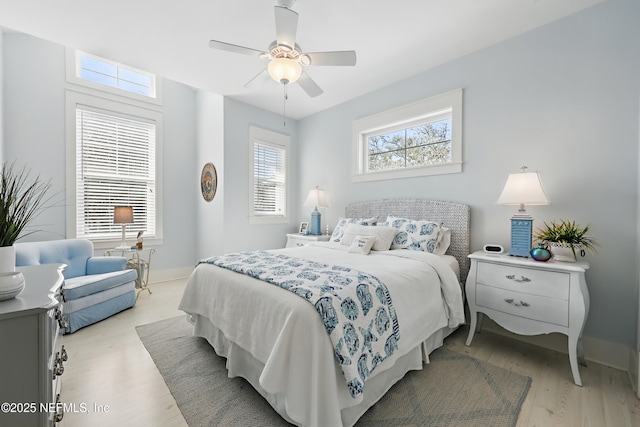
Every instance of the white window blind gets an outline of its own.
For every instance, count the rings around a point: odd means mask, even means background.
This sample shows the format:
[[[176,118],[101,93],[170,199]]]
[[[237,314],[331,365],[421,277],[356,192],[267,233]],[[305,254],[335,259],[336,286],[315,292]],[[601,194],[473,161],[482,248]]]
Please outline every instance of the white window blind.
[[[281,216],[285,215],[286,207],[286,172],[286,150],[282,147],[262,142],[255,142],[253,155],[254,161],[253,204],[254,210],[253,215],[274,215]]]
[[[134,223],[127,226],[127,232],[144,231],[145,237],[153,238],[156,233],[155,160],[156,126],[154,121],[129,117],[125,117],[87,107],[77,106],[76,111],[76,236],[80,238],[101,239],[120,238],[122,229],[121,225],[113,223],[113,207],[124,205],[133,207]]]

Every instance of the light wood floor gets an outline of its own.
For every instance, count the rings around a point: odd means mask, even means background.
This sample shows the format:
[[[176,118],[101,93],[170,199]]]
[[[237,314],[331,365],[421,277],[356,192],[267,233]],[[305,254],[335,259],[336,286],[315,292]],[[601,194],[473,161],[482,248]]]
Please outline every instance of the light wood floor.
[[[148,426],[185,427],[186,423],[152,360],[137,336],[134,327],[183,314],[177,308],[185,284],[185,280],[152,284],[152,295],[145,293],[141,294],[135,307],[65,337],[64,343],[69,355],[62,381],[62,401],[75,407],[75,412],[68,412],[60,425],[64,427],[87,426]],[[601,427],[640,426],[640,403],[632,390],[627,373],[593,363],[580,368],[584,387],[578,387],[573,384],[567,355],[487,332],[476,334],[472,347],[464,346],[467,329],[463,327],[445,342],[447,347],[532,378],[532,385],[521,411],[517,426],[596,426]]]

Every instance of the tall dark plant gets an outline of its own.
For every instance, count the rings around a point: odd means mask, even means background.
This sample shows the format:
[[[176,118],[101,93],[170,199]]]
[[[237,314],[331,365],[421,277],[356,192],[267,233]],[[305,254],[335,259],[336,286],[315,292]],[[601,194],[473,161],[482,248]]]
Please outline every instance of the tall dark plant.
[[[48,200],[47,193],[51,187],[51,181],[42,181],[39,175],[32,177],[29,170],[25,167],[16,170],[15,162],[9,163],[5,162],[2,166],[0,189],[0,246],[12,246],[18,238],[28,235],[35,231],[25,232],[25,229],[33,219],[37,216]]]

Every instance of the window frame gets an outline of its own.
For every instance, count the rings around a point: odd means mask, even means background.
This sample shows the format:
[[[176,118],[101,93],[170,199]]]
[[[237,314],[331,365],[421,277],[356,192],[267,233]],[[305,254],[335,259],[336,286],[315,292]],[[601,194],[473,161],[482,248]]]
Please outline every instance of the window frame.
[[[458,89],[451,91],[353,121],[352,126],[352,182],[361,182],[456,173],[460,173],[462,169],[462,107],[463,89]],[[451,110],[451,162],[443,164],[407,167],[377,171],[368,171],[368,137],[374,134],[383,134],[409,128],[419,123],[431,121],[435,118],[442,118],[443,111]]]
[[[67,82],[90,89],[108,93],[120,97],[129,98],[133,100],[156,105],[163,105],[163,83],[162,78],[154,74],[123,64],[82,51],[76,49],[66,48],[66,78]],[[82,56],[86,56],[124,69],[146,75],[153,78],[154,96],[147,96],[81,78],[79,74]]]
[[[249,126],[249,224],[263,224],[286,223],[290,221],[291,166],[290,136],[271,131],[254,126]],[[254,165],[254,152],[256,143],[267,145],[281,149],[284,151],[285,164],[284,169],[285,174],[284,185],[284,213],[280,215],[273,214],[267,215],[256,213],[254,200],[255,194],[255,183],[256,179]]]
[[[163,241],[163,172],[162,168],[163,162],[162,156],[163,150],[163,117],[162,112],[117,100],[98,97],[67,88],[66,95],[66,165],[66,187],[67,199],[66,232],[67,238],[77,238],[77,219],[76,200],[77,196],[76,177],[76,110],[78,106],[86,106],[90,109],[95,109],[112,113],[117,116],[139,118],[145,121],[155,121],[155,236],[145,236],[145,243],[151,245],[160,245]],[[111,248],[121,241],[121,233],[115,233],[118,234],[108,238],[97,238],[85,237],[93,242],[96,248]]]

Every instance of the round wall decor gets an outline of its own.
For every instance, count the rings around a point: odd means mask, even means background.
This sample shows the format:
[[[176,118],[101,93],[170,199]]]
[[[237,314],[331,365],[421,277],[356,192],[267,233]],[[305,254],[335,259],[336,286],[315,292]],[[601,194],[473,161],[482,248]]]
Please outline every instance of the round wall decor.
[[[201,178],[201,192],[204,200],[208,202],[212,201],[215,196],[217,187],[217,174],[215,166],[211,163],[206,163],[202,169]]]

